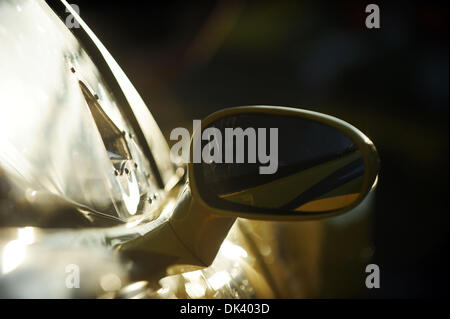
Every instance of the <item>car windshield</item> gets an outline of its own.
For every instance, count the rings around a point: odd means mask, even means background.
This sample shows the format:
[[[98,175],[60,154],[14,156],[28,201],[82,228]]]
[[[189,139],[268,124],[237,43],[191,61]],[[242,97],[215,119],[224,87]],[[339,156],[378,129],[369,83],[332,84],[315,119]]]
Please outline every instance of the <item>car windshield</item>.
[[[157,186],[152,169],[137,140],[133,128],[124,116],[118,103],[93,62],[72,34],[49,8],[39,2],[29,1],[20,6],[7,2],[0,3],[0,55],[1,67],[0,88],[0,103],[3,113],[0,117],[0,171],[17,187],[22,190],[26,200],[32,201],[33,197],[42,193],[51,194],[120,220],[124,220],[143,211],[142,199],[157,192]]]

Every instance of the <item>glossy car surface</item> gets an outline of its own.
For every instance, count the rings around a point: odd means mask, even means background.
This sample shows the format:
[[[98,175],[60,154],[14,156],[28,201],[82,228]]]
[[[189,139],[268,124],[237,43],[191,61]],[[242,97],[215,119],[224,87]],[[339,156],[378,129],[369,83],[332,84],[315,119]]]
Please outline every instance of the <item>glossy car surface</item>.
[[[354,267],[357,271],[370,259],[369,236],[367,231],[370,196],[350,213],[327,222],[273,222],[238,219],[233,223],[211,265],[201,260],[175,235],[176,229],[169,223],[186,189],[186,167],[174,165],[169,158],[169,148],[148,108],[121,69],[94,34],[65,2],[22,1],[0,1],[0,104],[3,114],[0,118],[0,223],[1,297],[49,297],[68,298],[72,297],[181,298],[245,298],[312,297],[335,293],[328,287],[341,280],[338,269],[332,269],[328,284],[319,275],[329,264]],[[82,274],[79,289],[68,289],[65,284],[72,265],[76,265]],[[326,261],[325,252],[343,245],[348,248],[331,262]],[[81,28],[68,29],[64,22],[68,14],[74,14]],[[342,293],[350,295],[357,294],[362,285],[350,282]],[[332,233],[345,232],[349,235],[345,240]]]

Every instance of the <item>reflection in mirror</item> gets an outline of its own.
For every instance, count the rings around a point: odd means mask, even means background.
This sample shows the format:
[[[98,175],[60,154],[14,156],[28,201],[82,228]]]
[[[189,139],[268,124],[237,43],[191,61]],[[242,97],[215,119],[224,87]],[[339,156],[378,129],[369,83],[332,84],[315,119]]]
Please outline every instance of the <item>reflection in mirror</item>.
[[[215,158],[215,162],[196,164],[194,170],[198,186],[204,200],[215,207],[227,209],[231,206],[250,207],[273,210],[299,212],[327,212],[344,208],[354,203],[362,192],[364,172],[363,158],[355,143],[347,136],[337,129],[310,119],[299,117],[280,115],[250,113],[246,114],[238,114],[222,118],[210,124],[208,128],[216,128],[220,134],[210,134],[209,140],[203,140],[202,148],[216,152],[219,148],[223,155]],[[243,138],[236,137],[226,140],[236,128],[240,128],[246,133]],[[261,173],[263,168],[269,168],[270,173]],[[234,141],[230,147],[230,140]]]

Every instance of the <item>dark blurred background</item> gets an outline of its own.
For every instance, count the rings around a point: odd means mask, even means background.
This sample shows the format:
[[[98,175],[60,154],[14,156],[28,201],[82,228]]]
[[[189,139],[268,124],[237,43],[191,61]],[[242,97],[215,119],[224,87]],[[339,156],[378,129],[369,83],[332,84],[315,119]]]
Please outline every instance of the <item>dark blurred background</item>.
[[[334,115],[355,125],[373,140],[379,151],[382,164],[373,223],[374,249],[373,262],[381,266],[382,288],[369,292],[373,297],[424,297],[448,295],[448,87],[449,83],[448,36],[448,2],[376,1],[380,8],[381,29],[367,29],[365,8],[371,1],[216,1],[201,3],[178,1],[157,4],[140,1],[127,2],[71,1],[80,6],[80,15],[99,37],[124,70],[144,99],[167,138],[173,128],[181,126],[191,128],[192,119],[200,119],[212,112],[228,106],[264,104],[305,108]]]

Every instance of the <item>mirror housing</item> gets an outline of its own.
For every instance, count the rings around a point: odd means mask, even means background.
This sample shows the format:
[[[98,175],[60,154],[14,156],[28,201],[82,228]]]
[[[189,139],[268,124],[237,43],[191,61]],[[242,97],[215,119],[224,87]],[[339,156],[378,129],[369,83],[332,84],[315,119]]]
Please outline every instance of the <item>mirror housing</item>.
[[[220,119],[246,114],[255,115],[284,116],[293,119],[301,119],[307,122],[311,121],[336,130],[349,138],[360,153],[364,167],[361,186],[356,200],[342,208],[321,212],[294,211],[279,209],[268,209],[243,205],[223,206],[216,201],[211,201],[205,194],[204,182],[199,176],[199,172],[202,168],[202,163],[193,163],[192,158],[194,142],[201,132],[193,132],[190,148],[191,161],[188,165],[188,179],[183,191],[179,197],[174,211],[170,219],[171,228],[178,238],[197,261],[196,265],[204,267],[212,263],[223,241],[227,236],[237,217],[258,220],[298,221],[319,219],[342,214],[357,206],[376,185],[379,166],[379,158],[374,145],[364,134],[349,124],[334,117],[319,113],[305,110],[284,107],[266,106],[249,106],[224,109],[212,114],[202,121],[201,131]]]
[[[206,129],[213,127],[225,130],[245,127],[238,126],[244,122],[246,126],[260,130],[259,124],[263,123],[263,129],[270,127],[282,131],[278,136],[276,151],[280,154],[278,160],[281,164],[277,171],[271,175],[261,175],[261,164],[223,163],[195,163],[191,160],[188,166],[188,177],[193,199],[199,202],[199,205],[214,214],[223,216],[265,220],[307,220],[324,218],[345,213],[358,205],[374,187],[377,181],[379,166],[379,158],[375,147],[369,138],[350,124],[331,116],[311,111],[284,107],[264,106],[244,107],[228,108],[212,114],[202,121],[201,132],[194,132],[191,144],[191,155],[194,151],[194,144],[199,133],[203,137]],[[277,202],[285,200],[286,203],[274,203],[268,199],[274,190]],[[343,194],[342,187],[353,183],[357,190],[346,190]],[[337,191],[341,191],[341,196],[323,198]],[[216,193],[216,188],[227,189],[226,195]],[[223,175],[216,183],[210,182],[218,173]],[[224,143],[217,143],[225,152],[230,151]],[[255,179],[260,180],[258,185],[247,186]],[[266,140],[261,144],[259,140],[255,143],[265,148]],[[309,200],[305,200],[303,195],[308,192]],[[298,188],[304,194],[296,194]],[[249,159],[249,154],[245,154],[243,158]],[[206,142],[217,139],[217,135]],[[206,145],[201,145],[204,153]],[[234,159],[236,154],[230,149]],[[240,188],[240,183],[248,185]],[[259,164],[259,173],[255,170]],[[267,140],[269,135],[263,135]],[[282,163],[287,163],[284,168]],[[210,169],[211,164],[215,169]]]

